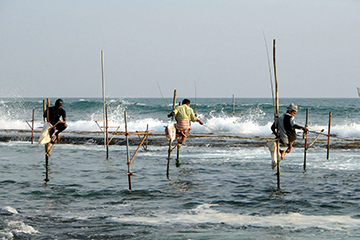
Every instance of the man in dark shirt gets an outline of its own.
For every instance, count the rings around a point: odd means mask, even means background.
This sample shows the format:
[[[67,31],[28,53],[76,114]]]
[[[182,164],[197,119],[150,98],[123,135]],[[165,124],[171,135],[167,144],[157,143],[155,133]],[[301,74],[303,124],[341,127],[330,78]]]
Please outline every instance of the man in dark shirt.
[[[294,117],[298,110],[298,108],[295,104],[291,103],[287,108],[287,112],[278,118],[278,127],[275,122],[271,127],[272,132],[276,135],[276,128],[277,130],[278,128],[279,132],[280,143],[287,146],[287,150],[280,150],[281,156],[281,160],[283,160],[286,154],[291,152],[294,141],[295,143],[296,137],[296,133],[295,129],[300,129],[307,133],[308,129],[304,127],[300,126],[295,123],[295,119]]]
[[[60,137],[59,134],[67,128],[66,119],[66,112],[62,107],[63,103],[63,99],[57,99],[55,103],[55,106],[51,107],[48,108],[44,113],[44,117],[48,118],[48,120],[53,126],[51,130],[50,131],[50,135],[51,137],[57,129],[57,131],[55,134],[56,138],[56,140],[60,141]],[[62,120],[61,122],[60,118],[61,116]],[[53,144],[55,141],[53,140],[52,139]]]

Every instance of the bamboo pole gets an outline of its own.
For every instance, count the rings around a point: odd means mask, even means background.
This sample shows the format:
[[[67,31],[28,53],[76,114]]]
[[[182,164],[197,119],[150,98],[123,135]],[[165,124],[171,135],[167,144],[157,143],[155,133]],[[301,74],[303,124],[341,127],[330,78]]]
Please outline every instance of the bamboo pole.
[[[327,149],[327,159],[329,159],[330,143],[330,132],[331,124],[332,112],[330,112],[329,115],[329,121],[328,130],[328,134]]]
[[[129,190],[132,190],[131,180],[131,176],[130,161],[129,144],[129,136],[128,134],[125,134],[126,138],[126,143],[127,157],[128,173],[127,171],[129,186]],[[125,132],[128,133],[127,124],[127,114],[125,110],[124,112],[125,129]]]
[[[148,133],[147,131],[147,134],[142,138],[140,143],[138,147],[134,153],[131,159],[128,164],[129,165],[131,165],[133,160],[134,160],[135,157],[139,150],[143,144],[145,140]],[[135,175],[133,172],[132,175]]]
[[[109,157],[109,143],[108,128],[108,122],[107,107],[105,107],[105,130],[106,128],[105,135],[105,139],[106,143],[105,141],[106,147],[106,159],[110,158]]]
[[[45,176],[45,182],[48,182],[49,180],[49,157],[50,143],[46,143],[48,144],[45,144],[45,171],[46,169]],[[49,122],[49,113],[50,101],[48,97],[47,99],[47,106],[46,110],[47,114],[46,115],[46,120],[45,118],[43,119],[47,121],[45,122]],[[45,101],[43,102],[45,103]],[[45,106],[45,104],[43,105]]]
[[[31,140],[31,144],[33,144],[34,140],[33,142],[34,138],[34,128],[35,114],[35,109],[33,109],[32,114],[32,125],[31,130],[32,128]]]
[[[308,133],[306,133],[308,132],[304,133],[305,142],[304,146],[305,144],[304,149],[304,161],[303,170],[306,171],[306,167],[307,151],[307,145],[308,137]],[[306,112],[306,126],[304,127],[308,128],[309,111],[309,110],[307,107]]]
[[[311,149],[311,147],[317,140],[321,135],[323,133],[324,129],[322,129],[315,139],[313,141],[306,149],[307,151],[310,147]]]
[[[145,144],[142,144],[143,149],[146,151],[149,149],[147,149],[148,145],[148,135],[144,135],[146,142]],[[145,132],[148,132],[148,126],[149,126],[147,123],[147,127]],[[140,135],[138,135],[139,140],[142,141]]]
[[[181,144],[178,144],[177,147],[177,156],[176,163],[176,167],[179,167],[180,166],[180,162],[178,161],[180,161],[179,157],[180,153]]]
[[[148,148],[148,134],[146,137],[146,145],[145,149],[147,152]],[[149,130],[149,125],[147,124],[146,132],[147,131]]]
[[[276,124],[278,127],[279,108],[279,102],[278,83],[276,65],[276,41],[277,40],[273,39],[273,64],[274,68],[275,86],[275,105],[276,103],[275,118]],[[281,176],[280,169],[280,146],[279,141],[277,138],[276,145],[276,149],[277,155],[276,153],[277,159],[277,184],[279,190],[280,188],[280,174]],[[279,131],[277,126],[277,136],[279,136]]]
[[[101,61],[102,79],[102,90],[103,108],[103,117],[104,121],[103,126],[105,128],[104,135],[104,146],[106,149],[106,155],[108,159],[108,149],[107,145],[108,137],[108,131],[106,117],[106,109],[105,92],[105,84],[104,67],[104,52],[105,51],[101,50]]]
[[[170,138],[169,143],[168,156],[167,161],[168,159],[167,166],[167,177],[169,180],[169,174],[170,166],[172,146],[172,141]],[[175,90],[174,89],[173,104],[173,110],[172,108],[173,112],[175,110],[176,102],[177,91]],[[174,121],[175,117],[176,116],[172,116],[171,120]]]

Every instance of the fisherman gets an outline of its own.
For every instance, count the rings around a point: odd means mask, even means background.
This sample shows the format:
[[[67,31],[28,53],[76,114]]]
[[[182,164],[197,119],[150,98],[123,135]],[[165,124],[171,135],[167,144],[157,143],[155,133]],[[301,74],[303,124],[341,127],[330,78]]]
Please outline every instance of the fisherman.
[[[55,143],[55,139],[59,142],[60,138],[59,134],[67,128],[66,119],[66,111],[62,108],[63,104],[63,100],[61,99],[57,99],[54,106],[53,107],[49,107],[44,113],[44,117],[48,118],[48,120],[52,125],[52,127],[50,131],[50,138],[54,133],[56,129],[57,131],[55,134],[56,139],[51,138],[51,143]],[[62,117],[62,121],[61,122],[60,117]]]
[[[175,124],[176,132],[176,136],[178,140],[178,143],[181,144],[185,142],[188,134],[189,133],[191,129],[191,125],[190,121],[194,122],[198,122],[199,124],[203,125],[203,122],[196,117],[193,110],[190,106],[190,101],[189,99],[185,99],[182,101],[182,105],[178,106],[175,110],[168,115],[168,117],[175,116],[177,123]]]
[[[278,120],[278,127],[275,121],[271,127],[273,134],[277,135],[276,130],[280,131],[279,132],[279,135],[280,143],[288,147],[286,150],[280,150],[281,156],[281,160],[283,160],[286,154],[291,152],[294,141],[295,143],[296,137],[296,133],[295,129],[300,129],[304,131],[305,133],[308,132],[308,129],[300,126],[295,123],[295,117],[294,117],[298,110],[298,106],[293,103],[291,103],[287,108],[287,112],[280,116]]]

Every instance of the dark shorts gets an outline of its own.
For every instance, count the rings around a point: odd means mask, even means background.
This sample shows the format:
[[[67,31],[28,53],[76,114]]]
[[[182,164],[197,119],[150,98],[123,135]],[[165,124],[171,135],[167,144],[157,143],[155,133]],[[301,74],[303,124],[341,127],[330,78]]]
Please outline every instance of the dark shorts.
[[[64,123],[59,123],[55,126],[56,130],[58,130],[60,132],[66,129],[67,127],[68,126]]]

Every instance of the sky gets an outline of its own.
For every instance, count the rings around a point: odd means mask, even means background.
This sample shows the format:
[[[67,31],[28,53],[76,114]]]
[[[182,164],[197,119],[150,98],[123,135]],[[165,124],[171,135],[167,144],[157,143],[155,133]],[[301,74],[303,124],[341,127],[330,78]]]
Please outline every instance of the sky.
[[[273,51],[273,40],[276,39],[276,68],[280,98],[358,98],[356,87],[360,87],[360,0],[103,0],[0,0],[0,97],[74,97],[85,98],[102,97],[102,82],[101,51],[104,52],[105,97],[117,98],[140,97],[172,97],[175,88],[179,97],[198,98],[208,97],[271,98],[271,78],[274,82]]]

